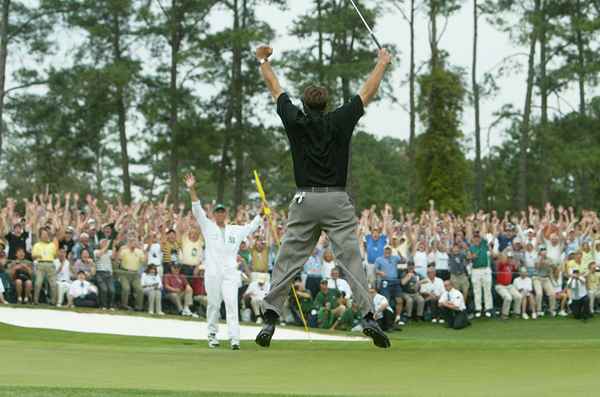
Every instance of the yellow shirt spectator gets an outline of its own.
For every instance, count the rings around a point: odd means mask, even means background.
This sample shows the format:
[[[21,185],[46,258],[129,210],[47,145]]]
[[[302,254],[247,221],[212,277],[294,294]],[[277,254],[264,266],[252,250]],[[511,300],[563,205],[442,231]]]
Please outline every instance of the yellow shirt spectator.
[[[36,260],[42,262],[53,262],[58,255],[58,246],[57,241],[46,242],[42,241],[38,241],[32,248],[32,257]]]
[[[131,271],[139,271],[143,265],[145,260],[145,256],[143,251],[138,248],[130,249],[127,245],[121,248],[119,254],[119,258],[121,262],[121,267],[126,270]]]

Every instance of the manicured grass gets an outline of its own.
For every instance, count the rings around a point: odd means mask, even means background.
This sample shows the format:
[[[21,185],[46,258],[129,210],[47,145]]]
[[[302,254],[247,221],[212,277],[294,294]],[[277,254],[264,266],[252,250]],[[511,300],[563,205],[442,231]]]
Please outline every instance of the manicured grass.
[[[600,318],[584,323],[571,319],[545,319],[536,321],[513,320],[506,322],[495,320],[480,320],[464,331],[455,331],[429,324],[412,324],[402,332],[392,334],[393,349],[379,350],[364,342],[274,342],[270,349],[261,349],[250,342],[244,342],[240,352],[230,351],[226,346],[210,351],[203,342],[150,338],[71,333],[56,331],[24,329],[0,324],[0,396],[168,396],[246,396],[252,393],[263,396],[317,395],[364,396],[581,396],[596,395],[600,381]]]

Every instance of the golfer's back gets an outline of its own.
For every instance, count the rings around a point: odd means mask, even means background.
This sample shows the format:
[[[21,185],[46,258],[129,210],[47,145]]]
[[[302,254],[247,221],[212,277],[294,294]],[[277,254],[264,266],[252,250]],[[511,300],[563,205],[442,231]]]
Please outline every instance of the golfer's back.
[[[277,111],[284,125],[290,144],[293,159],[295,180],[297,187],[346,187],[350,142],[355,126],[364,113],[363,105],[359,96],[352,97],[351,101],[332,112],[326,113],[309,110],[305,113],[292,103],[288,95],[285,93],[279,96],[277,103]]]

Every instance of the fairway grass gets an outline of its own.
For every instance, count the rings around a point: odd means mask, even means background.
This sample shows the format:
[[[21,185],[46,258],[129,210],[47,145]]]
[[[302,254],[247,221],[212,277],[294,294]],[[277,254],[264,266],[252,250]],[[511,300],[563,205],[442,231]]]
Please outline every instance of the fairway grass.
[[[270,349],[261,349],[251,342],[242,343],[242,351],[230,351],[226,344],[216,350],[209,350],[203,342],[181,340],[74,333],[20,328],[0,324],[0,396],[36,397],[73,396],[168,396],[332,396],[570,396],[596,396],[600,394],[600,318],[584,323],[571,319],[544,319],[536,321],[513,320],[505,322],[494,320],[480,320],[464,331],[455,331],[429,324],[412,324],[402,332],[392,334],[392,350],[380,350],[367,343],[339,342],[274,342]]]

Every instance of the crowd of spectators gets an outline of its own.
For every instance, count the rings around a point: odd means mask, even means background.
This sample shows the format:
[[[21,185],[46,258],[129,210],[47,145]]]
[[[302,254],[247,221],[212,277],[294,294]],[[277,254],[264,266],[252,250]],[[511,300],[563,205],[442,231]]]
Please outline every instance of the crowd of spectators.
[[[393,331],[413,321],[426,321],[459,329],[469,325],[472,319],[498,317],[504,321],[514,316],[527,320],[547,315],[587,319],[593,315],[600,300],[600,220],[595,212],[547,205],[541,210],[532,207],[518,214],[477,213],[464,216],[438,212],[431,201],[429,210],[416,214],[389,207],[364,209],[359,216],[358,233],[371,297],[376,311],[375,317],[386,331]],[[0,303],[88,307],[142,311],[161,316],[165,312],[191,317],[204,316],[207,304],[203,263],[203,237],[190,211],[182,204],[177,207],[168,203],[168,196],[161,203],[101,203],[89,194],[82,201],[76,193],[60,195],[40,194],[20,204],[9,198],[0,214]],[[300,324],[303,318],[313,327],[335,330],[360,330],[361,313],[352,301],[352,291],[343,273],[343,263],[338,263],[327,237],[324,233],[293,284],[283,321]],[[274,213],[275,228],[265,227],[242,243],[238,257],[240,313],[243,321],[262,322],[260,306],[270,287],[270,275],[285,228],[285,212]],[[247,223],[257,210],[241,205],[230,218],[235,223]],[[209,217],[213,209],[205,205]]]

